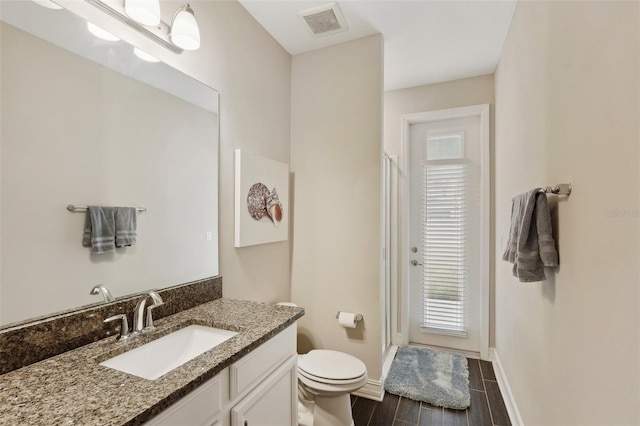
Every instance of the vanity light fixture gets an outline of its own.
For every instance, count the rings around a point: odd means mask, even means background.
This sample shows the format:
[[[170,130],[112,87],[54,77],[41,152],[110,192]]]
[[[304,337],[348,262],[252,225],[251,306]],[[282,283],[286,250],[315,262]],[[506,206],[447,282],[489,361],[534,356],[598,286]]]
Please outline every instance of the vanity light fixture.
[[[133,51],[134,51],[134,53],[138,58],[147,62],[155,63],[161,61],[155,57],[136,47],[134,47]]]
[[[172,21],[170,37],[172,42],[176,45],[186,50],[197,50],[200,46],[200,34],[198,25],[194,13],[189,4],[184,5],[174,15]]]
[[[63,9],[62,7],[50,0],[33,0],[33,2],[41,6],[51,9],[57,9],[55,10]]]
[[[189,4],[180,7],[175,13],[172,20],[171,26],[160,19],[160,7],[159,0],[124,0],[98,0],[86,0],[84,1],[99,9],[113,18],[124,24],[176,54],[180,54],[185,50],[197,50],[200,46],[200,31],[194,13]]]
[[[120,39],[111,33],[94,24],[90,22],[87,22],[87,27],[89,31],[95,36],[103,40],[108,41],[119,41]]]

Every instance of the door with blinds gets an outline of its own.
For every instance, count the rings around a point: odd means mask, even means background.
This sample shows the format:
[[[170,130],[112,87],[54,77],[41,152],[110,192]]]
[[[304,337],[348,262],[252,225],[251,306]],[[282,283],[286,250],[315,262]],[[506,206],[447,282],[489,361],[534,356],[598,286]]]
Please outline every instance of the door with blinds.
[[[467,117],[411,124],[410,129],[410,226],[409,307],[410,311],[409,336],[410,342],[480,353],[482,299],[480,278],[481,209],[481,177],[480,116]]]

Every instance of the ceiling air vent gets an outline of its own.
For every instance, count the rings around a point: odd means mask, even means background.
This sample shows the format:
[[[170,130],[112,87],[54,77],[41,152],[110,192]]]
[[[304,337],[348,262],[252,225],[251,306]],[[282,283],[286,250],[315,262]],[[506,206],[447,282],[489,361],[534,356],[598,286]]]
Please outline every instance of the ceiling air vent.
[[[311,33],[312,36],[316,37],[325,36],[347,30],[347,26],[344,17],[336,3],[329,3],[329,4],[305,10],[298,13],[304,20]]]

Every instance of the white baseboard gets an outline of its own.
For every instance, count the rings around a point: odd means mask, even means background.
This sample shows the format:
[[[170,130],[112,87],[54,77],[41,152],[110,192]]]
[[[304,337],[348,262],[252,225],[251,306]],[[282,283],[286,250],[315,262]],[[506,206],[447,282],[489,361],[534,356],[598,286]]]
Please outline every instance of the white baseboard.
[[[497,351],[495,348],[490,348],[490,358],[492,362],[498,385],[502,394],[510,420],[513,426],[525,426],[520,415],[513,393],[512,393]]]
[[[352,393],[353,395],[381,402],[384,396],[384,389],[381,382],[376,380],[368,380],[368,382],[361,388],[357,391]]]
[[[354,395],[378,401],[382,401],[385,393],[383,384],[391,367],[391,364],[394,358],[398,348],[397,346],[390,346],[385,355],[385,359],[383,360],[382,373],[379,381],[370,379],[365,385],[357,391],[352,394]]]

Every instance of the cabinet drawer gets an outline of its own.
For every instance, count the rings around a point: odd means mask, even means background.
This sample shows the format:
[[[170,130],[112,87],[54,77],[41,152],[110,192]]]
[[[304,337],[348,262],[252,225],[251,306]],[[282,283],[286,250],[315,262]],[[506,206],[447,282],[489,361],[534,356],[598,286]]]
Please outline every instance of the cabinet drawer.
[[[196,389],[145,424],[155,426],[206,426],[211,425],[215,418],[221,411],[223,388],[223,381],[228,380],[228,375],[223,371]]]
[[[235,363],[230,366],[230,397],[232,400],[253,388],[290,356],[296,353],[296,325],[295,323]]]

